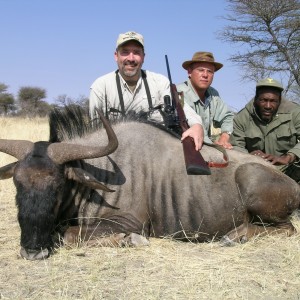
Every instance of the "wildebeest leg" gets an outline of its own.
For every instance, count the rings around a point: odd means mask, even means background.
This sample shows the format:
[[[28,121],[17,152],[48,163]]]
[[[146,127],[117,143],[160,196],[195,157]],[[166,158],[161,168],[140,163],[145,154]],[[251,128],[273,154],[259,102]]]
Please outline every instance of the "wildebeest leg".
[[[127,246],[142,246],[149,245],[147,238],[137,233],[138,232],[142,232],[142,228],[136,229],[135,228],[136,223],[132,223],[130,227],[127,221],[126,230],[122,225],[117,222],[112,222],[112,220],[102,220],[98,225],[74,226],[68,228],[64,235],[64,241],[65,245],[69,246],[74,245],[79,245],[83,243],[90,246],[116,247]]]
[[[95,238],[93,236],[94,231],[95,233],[96,228],[92,227],[87,227],[73,226],[68,228],[64,235],[64,244],[67,246],[76,245],[78,246],[84,242],[89,243],[93,243],[95,242]],[[124,239],[125,235],[124,233],[119,233],[117,234],[112,234],[107,236],[99,237],[99,245],[102,246],[119,246],[121,241]]]
[[[249,222],[249,216],[247,213],[245,217],[244,223],[239,226],[228,233],[223,237],[220,242],[222,246],[232,246],[238,243],[245,243],[251,238],[257,235],[278,234],[285,234],[289,236],[293,235],[296,231],[294,227],[291,222],[288,222],[277,224],[274,226],[267,224],[253,224]]]
[[[245,211],[243,224],[229,232],[222,240],[225,245],[236,242],[245,242],[250,238],[259,234],[264,234],[285,233],[288,235],[294,234],[295,230],[290,220],[290,216],[294,210],[299,207],[299,186],[293,180],[279,172],[262,165],[256,164],[245,164],[236,169],[235,179],[241,198],[241,205]],[[287,199],[287,194],[289,195]]]

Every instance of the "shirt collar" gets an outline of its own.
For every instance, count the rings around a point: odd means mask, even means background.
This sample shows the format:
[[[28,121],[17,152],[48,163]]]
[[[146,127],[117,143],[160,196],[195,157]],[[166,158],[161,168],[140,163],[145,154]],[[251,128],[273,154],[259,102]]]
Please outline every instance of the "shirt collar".
[[[190,78],[188,81],[188,85],[191,89],[193,92],[193,97],[192,101],[195,103],[199,101],[200,101],[201,104],[202,102],[199,97],[192,84]],[[209,106],[210,103],[212,99],[212,96],[210,92],[210,88],[208,88],[205,93],[205,102],[204,106],[206,107]]]

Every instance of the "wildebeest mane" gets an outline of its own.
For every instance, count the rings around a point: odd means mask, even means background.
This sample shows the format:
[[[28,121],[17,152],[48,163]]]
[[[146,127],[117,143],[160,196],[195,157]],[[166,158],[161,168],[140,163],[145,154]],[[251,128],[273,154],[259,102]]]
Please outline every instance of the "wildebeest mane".
[[[82,137],[89,133],[96,131],[103,127],[103,125],[99,118],[91,119],[88,111],[77,105],[70,105],[60,108],[55,108],[50,112],[49,117],[49,125],[50,131],[49,142],[53,143],[56,142],[60,142],[66,139],[72,139],[78,137]],[[155,122],[149,121],[144,118],[142,118],[137,114],[127,114],[126,117],[115,117],[109,120],[112,125],[117,124],[121,122],[126,122],[133,121],[138,122],[145,123],[158,128],[169,133],[170,134],[180,138],[179,134],[163,125]]]
[[[51,143],[58,142],[65,140],[66,138],[71,139],[79,136],[80,137],[85,135],[86,133],[91,131],[90,120],[87,112],[81,107],[77,105],[68,105],[70,106],[65,106],[61,108],[55,108],[50,112],[49,117],[49,121],[50,135],[49,140]]]

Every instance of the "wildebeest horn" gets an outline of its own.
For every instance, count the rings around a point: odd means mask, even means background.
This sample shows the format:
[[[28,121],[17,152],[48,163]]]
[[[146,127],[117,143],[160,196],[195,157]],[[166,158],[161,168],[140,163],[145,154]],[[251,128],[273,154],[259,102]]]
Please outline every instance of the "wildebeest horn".
[[[33,142],[29,141],[21,140],[13,140],[1,139],[0,142],[0,152],[2,152],[10,155],[18,159],[19,160],[23,159],[28,153],[30,153],[33,147]]]
[[[101,111],[97,109],[98,114],[106,130],[108,138],[108,145],[101,147],[89,146],[64,143],[55,143],[51,144],[48,148],[48,154],[51,159],[55,162],[59,164],[69,161],[83,159],[95,158],[105,156],[115,151],[118,146],[118,141],[116,136],[113,130],[110,125],[109,121],[104,117]]]

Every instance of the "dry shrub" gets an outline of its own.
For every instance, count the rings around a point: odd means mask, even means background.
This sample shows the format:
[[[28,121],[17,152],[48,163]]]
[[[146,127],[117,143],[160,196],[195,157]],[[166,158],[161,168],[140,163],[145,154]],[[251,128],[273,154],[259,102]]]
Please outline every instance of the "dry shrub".
[[[168,239],[150,239],[150,246],[138,248],[75,247],[68,250],[62,247],[57,250],[55,254],[45,261],[27,261],[19,257],[19,246],[20,232],[17,220],[17,213],[14,201],[15,189],[11,179],[0,181],[1,210],[0,229],[0,299],[7,299],[300,299],[300,248],[299,233],[289,238],[283,235],[258,237],[248,243],[228,248],[219,246],[218,242],[198,244],[176,242]],[[17,139],[27,139],[33,141],[48,139],[47,119],[15,119],[0,119],[1,132],[0,138]],[[0,167],[14,160],[11,157],[0,153]],[[293,221],[299,232],[300,222],[295,215]]]

